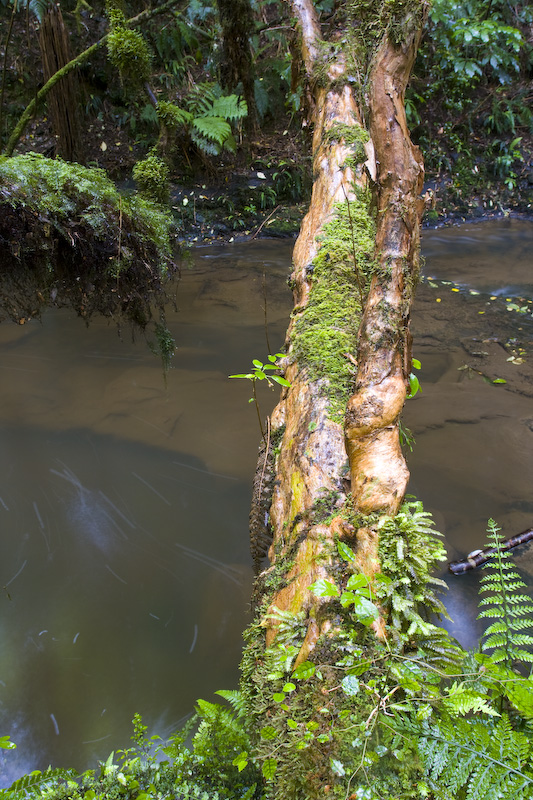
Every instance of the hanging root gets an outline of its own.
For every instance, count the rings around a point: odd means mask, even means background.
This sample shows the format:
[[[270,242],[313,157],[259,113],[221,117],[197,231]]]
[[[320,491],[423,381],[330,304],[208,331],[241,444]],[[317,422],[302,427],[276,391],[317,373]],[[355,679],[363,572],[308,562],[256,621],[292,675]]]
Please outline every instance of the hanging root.
[[[269,520],[269,515],[275,472],[270,433],[270,420],[268,419],[267,437],[261,439],[258,454],[257,466],[254,478],[251,508],[249,518],[250,540],[250,549],[254,565],[254,571],[257,576],[261,570],[261,563],[264,559],[272,542],[272,532]]]

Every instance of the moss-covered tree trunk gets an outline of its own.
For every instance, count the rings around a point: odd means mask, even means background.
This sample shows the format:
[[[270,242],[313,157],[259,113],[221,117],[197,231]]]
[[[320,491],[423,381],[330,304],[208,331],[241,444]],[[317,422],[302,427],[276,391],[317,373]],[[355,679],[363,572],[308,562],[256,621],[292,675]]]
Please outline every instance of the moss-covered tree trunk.
[[[273,797],[322,797],[338,784],[344,792],[357,786],[354,750],[333,729],[333,717],[343,717],[336,696],[342,674],[335,665],[346,642],[345,613],[331,586],[342,592],[350,575],[361,573],[365,593],[375,600],[374,577],[380,570],[379,531],[401,508],[409,475],[400,447],[399,418],[405,400],[411,368],[410,309],[417,278],[423,166],[419,151],[411,142],[406,124],[404,95],[427,11],[426,0],[353,0],[337,11],[330,41],[325,41],[318,12],[311,0],[292,0],[290,5],[297,22],[305,71],[314,105],[312,114],[314,183],[310,207],[294,249],[294,309],[287,336],[286,377],[290,382],[272,416],[272,437],[276,447],[275,478],[270,517],[273,534],[269,566],[258,578],[258,595],[262,601],[245,658],[243,685],[256,714],[260,752]],[[362,643],[387,638],[385,605],[369,627],[359,625]],[[282,684],[295,668],[297,678],[315,672],[321,682]],[[310,587],[321,579],[329,582],[322,593]]]

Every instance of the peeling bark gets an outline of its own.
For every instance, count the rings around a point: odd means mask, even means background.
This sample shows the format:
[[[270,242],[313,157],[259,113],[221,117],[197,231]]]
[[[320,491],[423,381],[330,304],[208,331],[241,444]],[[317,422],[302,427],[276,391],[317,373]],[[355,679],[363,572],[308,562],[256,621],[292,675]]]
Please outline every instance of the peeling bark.
[[[419,226],[423,207],[419,198],[423,183],[423,162],[419,150],[412,145],[407,127],[404,103],[404,95],[420,37],[420,29],[412,32],[401,48],[394,45],[385,37],[376,55],[370,81],[370,132],[378,165],[376,257],[377,267],[369,292],[361,326],[355,392],[348,404],[345,427],[347,447],[350,461],[352,491],[356,507],[364,514],[380,511],[392,515],[396,514],[404,497],[409,475],[399,443],[398,421],[405,399],[411,360],[410,309],[418,274]]]
[[[292,0],[292,9],[298,20],[302,57],[315,97],[313,151],[314,186],[310,205],[294,249],[293,283],[295,308],[287,336],[288,354],[286,376],[291,383],[271,417],[273,430],[285,427],[277,464],[277,475],[270,513],[274,536],[269,555],[272,564],[290,552],[294,565],[286,577],[287,585],[272,597],[270,606],[295,612],[304,609],[311,620],[318,615],[323,601],[303,590],[316,580],[316,568],[309,566],[302,576],[309,540],[315,540],[317,529],[311,523],[313,509],[326,492],[338,492],[337,507],[347,498],[344,477],[348,458],[353,509],[366,516],[378,512],[394,516],[404,497],[409,473],[399,444],[398,421],[405,399],[410,369],[409,313],[418,270],[420,202],[418,198],[423,180],[422,158],[409,139],[403,102],[405,90],[422,28],[406,16],[405,25],[410,32],[400,47],[392,43],[386,32],[373,55],[368,91],[370,106],[363,111],[347,74],[343,55],[328,65],[325,86],[317,84],[315,75],[320,57],[320,27],[314,6],[309,0]],[[337,204],[350,203],[370,185],[373,190],[376,222],[375,265],[361,319],[352,321],[359,329],[355,390],[347,405],[344,427],[332,419],[322,387],[330,379],[326,372],[316,380],[310,380],[308,369],[293,358],[298,319],[307,306],[314,286],[313,262],[323,244],[324,226],[334,218]],[[371,526],[341,526],[337,523],[336,535],[355,544],[359,567],[369,578],[379,571],[378,536]],[[366,162],[354,166],[348,131],[362,125],[366,113],[369,120],[365,145]],[[322,550],[316,545],[315,560],[328,563],[333,537],[331,522],[328,534],[321,524]],[[318,634],[313,623],[302,649],[308,653]],[[275,624],[266,634],[269,643],[275,639]],[[330,137],[336,125],[345,136]]]
[[[328,596],[316,596],[311,585],[321,578],[344,590],[350,574],[362,572],[372,590],[379,569],[379,524],[398,512],[407,486],[408,470],[400,447],[398,421],[405,399],[411,365],[410,309],[417,277],[423,167],[420,153],[410,142],[404,107],[404,95],[426,12],[425,0],[398,1],[366,59],[354,67],[354,59],[362,57],[358,47],[344,53],[323,43],[318,16],[312,0],[292,0],[312,105],[314,182],[311,203],[294,249],[292,281],[295,305],[287,335],[286,377],[290,382],[271,417],[272,434],[283,431],[278,455],[270,515],[274,538],[269,553],[271,566],[258,577],[257,592],[264,595],[260,620],[268,652],[276,652],[284,620],[303,620],[303,632],[292,668],[318,657],[325,683],[318,691],[326,695],[338,689],[338,673],[323,671],[335,662],[335,649],[342,640],[343,609]],[[338,782],[327,750],[316,743],[302,759],[301,797],[318,797]],[[324,287],[332,289],[331,315],[322,328],[304,325],[324,312]],[[364,1],[360,14],[373,14],[373,32],[382,21],[383,6]],[[339,374],[344,382],[341,414],[334,406],[331,389]],[[294,785],[290,763],[279,760],[279,785]],[[328,702],[317,694],[317,709],[307,709],[318,728],[324,729],[319,706]],[[269,726],[277,710],[267,704],[256,722]],[[379,618],[371,624],[377,638],[386,639],[386,619]],[[339,541],[347,544],[356,557],[348,564],[341,556]],[[289,737],[276,740],[275,754],[295,744]],[[331,366],[328,338],[335,341],[335,370]],[[338,40],[350,41],[349,19],[345,30],[338,31]],[[392,28],[403,32],[399,44],[391,39]],[[368,77],[364,86],[355,84],[353,74]],[[342,305],[350,308],[350,318],[337,313]],[[309,350],[316,335],[317,359]],[[355,364],[352,374],[337,364]],[[269,671],[261,695],[268,694]],[[281,787],[271,797],[284,797]],[[305,333],[308,348],[300,346]],[[344,351],[344,341],[353,343]],[[372,230],[370,243],[364,238]]]

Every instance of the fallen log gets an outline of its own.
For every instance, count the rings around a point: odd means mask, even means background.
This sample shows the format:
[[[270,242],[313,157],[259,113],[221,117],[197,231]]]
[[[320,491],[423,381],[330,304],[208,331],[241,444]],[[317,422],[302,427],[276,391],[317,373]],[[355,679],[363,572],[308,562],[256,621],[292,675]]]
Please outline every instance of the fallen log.
[[[496,553],[496,547],[489,547],[482,550],[473,550],[465,559],[450,562],[448,568],[451,573],[455,575],[459,575],[483,565]],[[502,542],[500,548],[505,551],[526,543],[533,539],[533,528],[530,528]]]

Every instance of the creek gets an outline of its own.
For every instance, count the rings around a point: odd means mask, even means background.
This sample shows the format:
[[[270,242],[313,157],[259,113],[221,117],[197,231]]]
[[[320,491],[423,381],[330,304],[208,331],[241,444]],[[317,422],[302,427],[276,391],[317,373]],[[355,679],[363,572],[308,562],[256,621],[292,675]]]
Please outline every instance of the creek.
[[[52,764],[84,769],[129,743],[133,713],[140,712],[150,732],[166,736],[190,714],[196,697],[211,698],[215,689],[235,687],[252,580],[247,521],[259,433],[248,382],[228,379],[227,375],[248,370],[252,358],[266,358],[264,296],[267,300],[268,335],[273,349],[281,347],[292,302],[286,285],[293,242],[267,240],[195,249],[178,287],[178,311],[169,311],[167,322],[179,347],[166,379],[142,335],[133,338],[102,319],[94,319],[88,327],[66,310],[50,309],[39,323],[0,326],[0,425],[2,481],[0,485],[1,565],[0,735],[8,734],[19,745],[15,751],[0,751],[0,785],[5,786],[24,772]],[[514,339],[531,344],[533,333],[527,297],[532,289],[533,224],[506,220],[424,233],[425,273],[436,280],[420,284],[414,315],[415,356],[422,361],[422,393],[406,404],[405,421],[417,439],[409,460],[412,490],[434,514],[452,559],[483,545],[487,517],[494,516],[509,536],[531,525],[533,461],[533,388],[527,362],[507,362]],[[452,578],[448,604],[456,620],[453,631],[467,645],[476,640],[476,576]],[[263,414],[272,408],[277,394],[259,386]],[[482,374],[506,369],[507,385],[487,383]],[[525,575],[531,574],[526,547],[518,562]],[[462,368],[473,359],[478,370]]]

